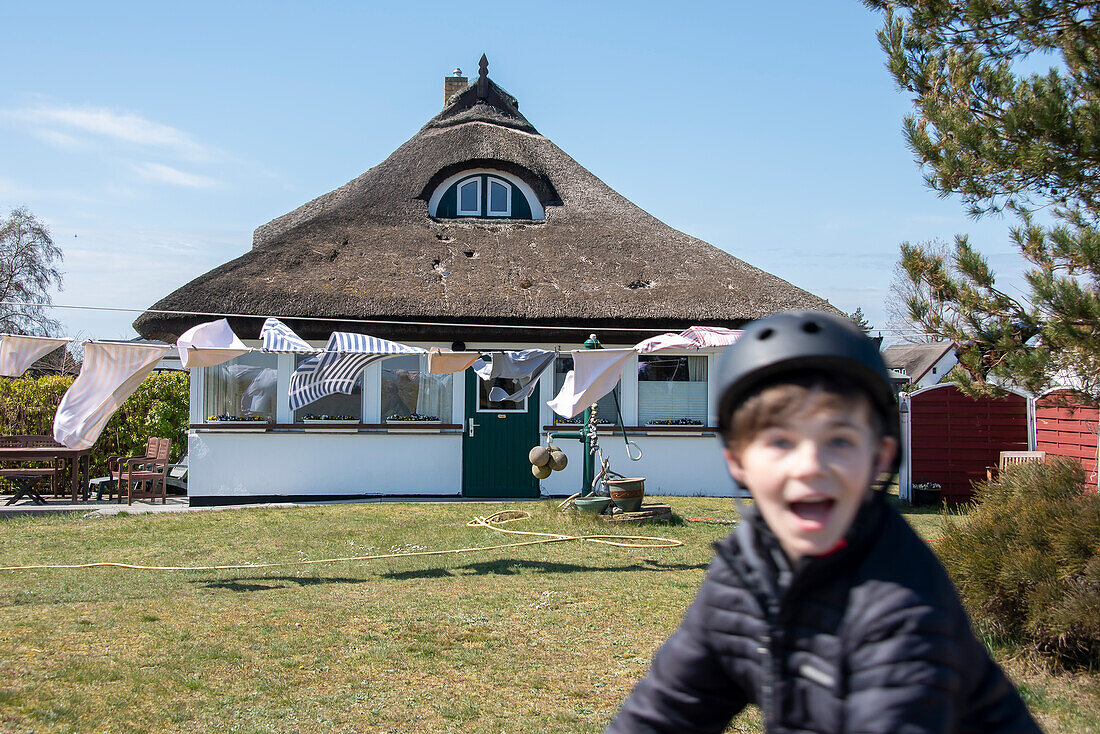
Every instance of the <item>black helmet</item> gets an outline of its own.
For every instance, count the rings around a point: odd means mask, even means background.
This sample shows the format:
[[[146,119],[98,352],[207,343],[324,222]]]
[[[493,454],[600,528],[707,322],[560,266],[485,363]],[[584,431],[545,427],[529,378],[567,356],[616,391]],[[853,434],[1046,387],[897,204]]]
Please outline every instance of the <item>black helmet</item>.
[[[736,343],[725,351],[717,365],[716,411],[721,435],[726,436],[732,411],[756,385],[781,373],[806,370],[839,373],[851,377],[864,387],[868,396],[883,416],[885,433],[898,439],[900,431],[897,403],[887,368],[876,343],[849,319],[821,312],[801,311],[775,314],[749,323]]]

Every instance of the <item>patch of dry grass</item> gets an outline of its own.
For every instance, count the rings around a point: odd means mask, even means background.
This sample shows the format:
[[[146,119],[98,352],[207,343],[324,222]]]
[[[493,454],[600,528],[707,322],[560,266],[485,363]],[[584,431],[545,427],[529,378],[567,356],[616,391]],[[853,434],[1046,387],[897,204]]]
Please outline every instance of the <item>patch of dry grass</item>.
[[[634,683],[644,674],[651,654],[673,629],[703,578],[714,542],[731,530],[727,525],[700,523],[622,527],[556,512],[556,503],[518,505],[533,516],[508,528],[574,534],[658,535],[684,541],[680,548],[627,549],[573,542],[465,554],[234,571],[157,573],[106,569],[0,572],[0,731],[84,732],[521,731],[596,732],[602,730]],[[0,528],[0,565],[108,560],[171,565],[230,564],[495,545],[513,540],[466,524],[470,518],[513,506],[494,504],[360,504],[91,519],[52,517],[5,521]],[[1017,678],[1034,693],[1033,705],[1056,723],[1071,720],[1063,707],[1100,701],[1094,688],[1023,668]],[[729,499],[670,498],[680,517],[736,518]],[[749,709],[729,730],[754,731],[761,727],[758,713]],[[938,515],[910,517],[924,536],[938,532]]]

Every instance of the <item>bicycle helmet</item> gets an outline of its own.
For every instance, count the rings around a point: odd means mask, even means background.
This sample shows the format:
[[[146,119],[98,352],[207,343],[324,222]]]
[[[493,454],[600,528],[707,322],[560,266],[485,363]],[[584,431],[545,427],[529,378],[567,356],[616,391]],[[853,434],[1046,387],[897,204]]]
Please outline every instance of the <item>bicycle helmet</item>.
[[[738,341],[726,350],[717,364],[715,407],[720,433],[724,440],[733,410],[756,386],[783,373],[807,370],[845,374],[863,386],[873,405],[882,414],[885,433],[897,439],[900,433],[898,405],[889,377],[889,373],[878,347],[856,324],[845,317],[814,311],[780,313],[757,320],[747,325]],[[898,451],[894,464],[895,471],[901,459]]]

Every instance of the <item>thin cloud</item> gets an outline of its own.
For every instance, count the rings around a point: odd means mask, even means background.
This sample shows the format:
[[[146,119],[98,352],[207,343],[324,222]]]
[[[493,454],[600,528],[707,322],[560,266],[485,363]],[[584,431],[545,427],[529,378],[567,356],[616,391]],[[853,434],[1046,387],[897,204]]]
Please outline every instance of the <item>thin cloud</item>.
[[[189,173],[163,164],[148,162],[133,164],[134,171],[146,179],[174,185],[192,188],[210,188],[218,186],[218,182],[211,178],[197,174]]]
[[[63,129],[71,133],[75,131],[134,145],[161,149],[190,157],[211,158],[214,152],[200,143],[187,133],[171,126],[151,121],[133,113],[116,111],[104,108],[41,105],[12,111],[6,114],[15,120],[32,125]]]

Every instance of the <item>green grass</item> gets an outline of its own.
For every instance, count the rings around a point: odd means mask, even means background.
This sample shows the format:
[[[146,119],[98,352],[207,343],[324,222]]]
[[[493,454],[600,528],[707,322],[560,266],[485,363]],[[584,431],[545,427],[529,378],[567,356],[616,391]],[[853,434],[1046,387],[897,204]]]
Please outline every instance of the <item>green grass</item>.
[[[655,535],[684,541],[683,547],[635,549],[571,542],[462,554],[211,572],[146,572],[111,568],[0,572],[0,731],[72,732],[527,731],[600,732],[694,595],[711,557],[711,544],[731,530],[727,525],[685,522],[624,527],[556,512],[556,503],[458,504],[364,504],[95,518],[63,517],[21,518],[0,522],[0,566],[108,560],[149,565],[239,564],[497,545],[523,539],[465,525],[471,517],[513,508],[531,512],[532,518],[504,525],[509,529],[575,534]],[[1100,709],[1096,677],[1059,678],[1032,665],[1013,651],[998,650],[1050,731],[1082,730],[1098,723],[1085,712]],[[736,518],[731,501],[717,498],[670,498],[680,517]],[[930,510],[907,515],[925,538],[939,537],[939,515]],[[732,725],[731,731],[759,731],[759,714],[749,709]]]

